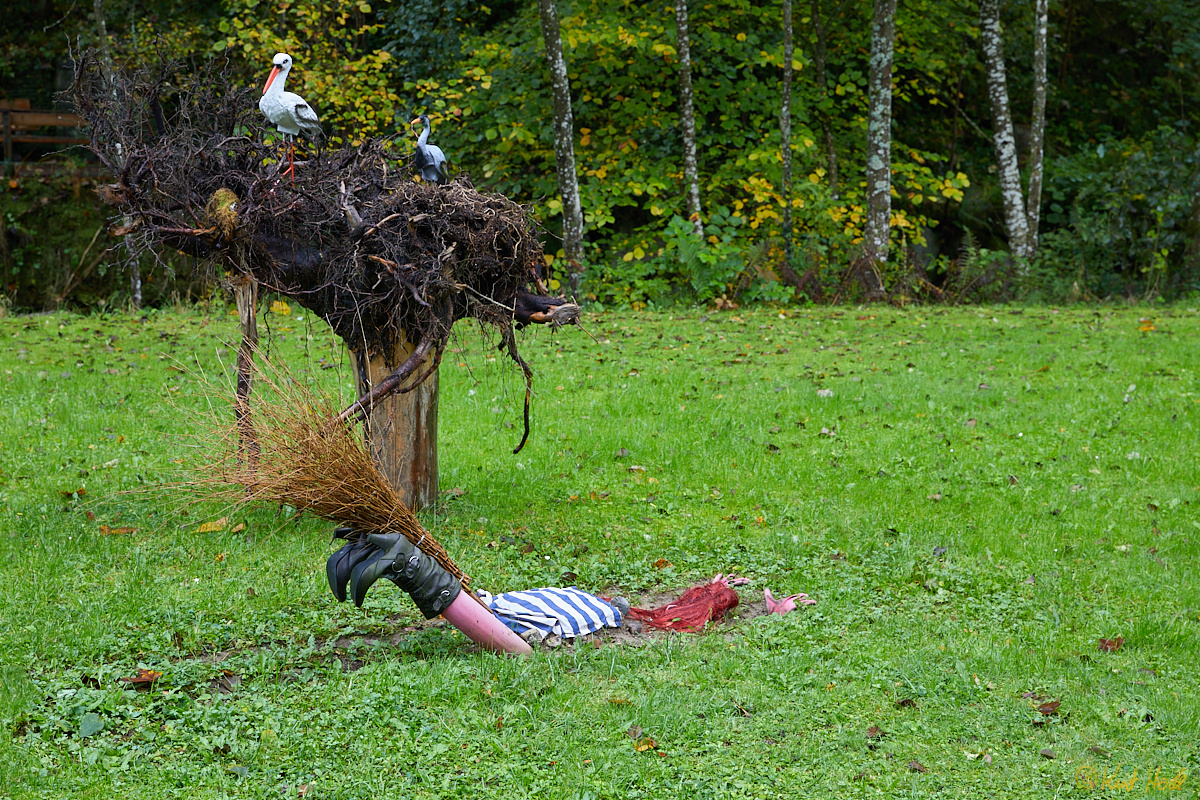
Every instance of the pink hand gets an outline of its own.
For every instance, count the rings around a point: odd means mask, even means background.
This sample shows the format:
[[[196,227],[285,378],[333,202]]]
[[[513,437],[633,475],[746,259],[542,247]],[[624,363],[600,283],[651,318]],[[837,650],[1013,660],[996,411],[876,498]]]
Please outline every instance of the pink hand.
[[[767,609],[769,614],[784,614],[796,609],[798,603],[804,605],[812,605],[816,603],[815,600],[802,593],[789,596],[778,600],[774,597],[769,588],[764,588],[764,597]]]

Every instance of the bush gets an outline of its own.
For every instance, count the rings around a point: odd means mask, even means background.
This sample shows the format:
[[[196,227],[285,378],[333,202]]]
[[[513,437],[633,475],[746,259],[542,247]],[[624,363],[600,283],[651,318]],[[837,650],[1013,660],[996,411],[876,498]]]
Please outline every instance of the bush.
[[[1200,176],[1200,153],[1196,139],[1182,127],[1162,126],[1140,140],[1112,138],[1073,155],[1056,159],[1048,172],[1046,230],[1041,239],[1037,260],[1030,273],[1030,289],[1050,297],[1100,297],[1118,294],[1154,294],[1171,296],[1196,290],[1200,272],[1200,252],[1197,248],[1197,235],[1200,231],[1200,197],[1195,189]]]

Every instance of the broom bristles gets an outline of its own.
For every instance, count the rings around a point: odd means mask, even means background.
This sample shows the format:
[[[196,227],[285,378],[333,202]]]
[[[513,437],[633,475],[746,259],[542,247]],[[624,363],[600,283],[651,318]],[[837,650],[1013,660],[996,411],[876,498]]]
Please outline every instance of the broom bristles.
[[[259,449],[258,456],[246,459],[233,413],[213,425],[218,435],[218,452],[189,484],[205,496],[230,502],[236,506],[259,505],[286,505],[365,532],[399,532],[459,580],[470,594],[469,579],[406,506],[379,469],[358,429],[336,420],[340,404],[335,398],[318,394],[267,362],[260,351],[254,361],[254,391],[249,422]]]

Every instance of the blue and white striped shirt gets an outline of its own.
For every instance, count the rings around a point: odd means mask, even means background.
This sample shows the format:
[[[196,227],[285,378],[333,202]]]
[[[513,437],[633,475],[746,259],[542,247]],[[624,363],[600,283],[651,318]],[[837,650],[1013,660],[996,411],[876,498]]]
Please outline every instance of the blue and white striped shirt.
[[[505,625],[522,635],[534,630],[539,641],[553,633],[568,639],[590,633],[605,627],[620,627],[621,613],[608,603],[595,596],[572,587],[564,588],[549,587],[530,590],[509,592],[494,596],[482,590],[476,593]]]

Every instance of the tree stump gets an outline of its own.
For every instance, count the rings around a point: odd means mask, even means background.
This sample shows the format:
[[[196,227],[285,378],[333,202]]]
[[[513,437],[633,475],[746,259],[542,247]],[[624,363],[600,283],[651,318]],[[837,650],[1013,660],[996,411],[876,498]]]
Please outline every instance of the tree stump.
[[[437,449],[438,375],[435,371],[428,379],[411,391],[392,393],[375,406],[365,424],[365,435],[373,456],[390,485],[396,490],[406,507],[413,512],[436,503],[438,488]],[[388,360],[379,355],[368,361],[362,352],[354,352],[356,386],[359,396],[363,396],[377,383],[385,378],[414,351],[415,346],[405,341]],[[428,360],[401,384],[401,390],[408,388],[428,367]]]

